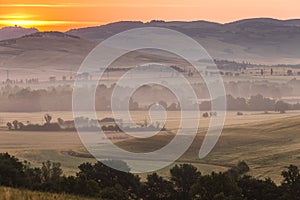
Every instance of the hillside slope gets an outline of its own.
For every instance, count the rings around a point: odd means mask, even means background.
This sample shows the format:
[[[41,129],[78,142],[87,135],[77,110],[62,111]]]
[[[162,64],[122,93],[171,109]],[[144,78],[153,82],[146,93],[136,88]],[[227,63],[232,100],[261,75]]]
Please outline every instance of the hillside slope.
[[[18,78],[18,74],[28,75],[38,77],[47,73],[48,78],[52,75],[56,75],[60,77],[70,75],[71,71],[76,72],[84,59],[93,48],[100,42],[109,37],[126,30],[134,28],[151,27],[160,27],[173,29],[186,34],[200,43],[214,59],[221,60],[232,60],[240,62],[247,61],[252,63],[267,64],[300,64],[300,20],[289,20],[285,21],[261,18],[259,19],[248,19],[226,24],[222,24],[204,21],[184,22],[173,22],[153,21],[148,23],[136,22],[117,22],[101,26],[71,30],[65,33],[53,32],[36,32],[19,38],[0,41],[0,70],[12,70],[13,78]],[[130,55],[125,58],[120,65],[123,66],[134,65],[137,61],[148,62],[159,62],[166,59],[168,64],[175,59],[157,52],[153,55],[145,54],[145,52],[138,52]]]
[[[248,61],[256,63],[292,63],[296,64],[300,63],[299,55],[300,51],[299,45],[300,43],[300,20],[288,20],[284,21],[280,20],[265,18],[259,18],[257,19],[247,19],[225,24],[214,23],[205,21],[185,22],[173,22],[153,21],[149,23],[135,22],[119,22],[97,27],[78,29],[68,31],[67,33],[91,40],[99,42],[117,33],[134,28],[151,27],[160,27],[173,29],[186,34],[196,40],[216,59],[226,59],[240,61]]]
[[[27,35],[32,34],[38,32],[38,30],[34,28],[25,28],[19,27],[15,26],[17,27],[4,27],[0,29],[0,41],[2,40],[6,40],[10,39],[17,38]]]
[[[250,174],[260,178],[270,177],[279,183],[281,179],[279,172],[285,169],[285,166],[292,164],[299,166],[300,164],[300,116],[294,117],[285,117],[281,119],[264,120],[263,122],[250,122],[246,124],[235,125],[231,125],[224,128],[222,135],[212,152],[203,160],[199,160],[198,155],[203,139],[205,133],[204,129],[200,131],[193,144],[185,154],[180,158],[178,162],[187,162],[212,165],[216,167],[228,167],[233,166],[238,162],[242,160],[246,161],[249,165],[251,169]],[[119,146],[129,151],[140,152],[149,152],[160,148],[167,144],[174,137],[171,135],[160,136],[162,135],[147,140],[139,139],[135,139],[118,143]]]
[[[78,68],[85,57],[95,45],[94,43],[80,38],[57,32],[46,32],[44,33],[36,33],[16,39],[6,40],[0,42],[0,68],[5,69],[9,69],[18,71],[18,69],[25,69],[30,70],[30,73],[38,73],[38,70],[52,70],[69,71]]]

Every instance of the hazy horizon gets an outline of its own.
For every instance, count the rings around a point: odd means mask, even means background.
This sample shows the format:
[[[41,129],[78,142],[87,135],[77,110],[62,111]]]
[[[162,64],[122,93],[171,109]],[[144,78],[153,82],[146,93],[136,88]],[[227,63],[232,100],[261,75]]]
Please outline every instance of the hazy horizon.
[[[297,8],[300,6],[299,2],[295,0],[290,0],[288,4],[285,1],[279,0],[274,1],[270,0],[266,0],[262,2],[257,0],[251,1],[245,1],[241,2],[236,0],[232,0],[224,2],[216,1],[201,1],[189,0],[184,3],[178,0],[168,1],[163,2],[156,0],[151,1],[147,0],[142,2],[136,0],[116,1],[110,1],[106,0],[101,2],[94,0],[85,1],[81,0],[65,1],[47,1],[33,0],[29,1],[13,0],[14,1],[3,0],[0,4],[1,11],[0,18],[0,27],[17,25],[28,28],[35,27],[42,31],[51,30],[65,31],[71,29],[76,28],[93,26],[106,24],[118,21],[138,21],[147,22],[154,19],[168,21],[191,21],[202,20],[221,23],[226,23],[242,19],[255,18],[274,18],[283,20],[286,19],[295,19],[300,18]]]
[[[25,25],[17,25],[19,24],[11,25],[1,25],[0,23],[0,29],[5,28],[10,28],[8,27],[15,28],[13,27],[28,29],[36,29],[41,32],[54,31],[63,32],[67,32],[71,30],[77,29],[81,29],[94,27],[103,26],[116,23],[123,22],[136,22],[149,23],[152,21],[162,21],[167,23],[174,22],[188,22],[186,23],[193,22],[199,22],[203,21],[204,22],[215,23],[223,25],[241,21],[245,20],[249,20],[254,19],[252,20],[259,19],[269,19],[283,21],[296,20],[300,20],[300,16],[299,18],[294,18],[282,19],[267,17],[257,17],[253,18],[243,18],[232,21],[225,22],[221,22],[205,20],[201,19],[195,20],[168,20],[152,19],[148,21],[134,20],[122,20],[109,22],[102,24],[87,24],[80,26],[71,27],[70,29],[63,30],[57,29],[54,27],[51,29],[42,29],[38,27],[40,26],[34,26],[30,27]]]

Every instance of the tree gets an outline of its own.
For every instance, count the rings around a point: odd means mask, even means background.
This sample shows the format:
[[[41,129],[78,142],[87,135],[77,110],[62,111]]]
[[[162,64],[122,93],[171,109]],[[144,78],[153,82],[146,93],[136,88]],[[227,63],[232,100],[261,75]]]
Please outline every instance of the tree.
[[[205,114],[204,112],[202,116],[205,118],[208,118],[209,116],[210,115],[206,112]]]
[[[273,110],[275,102],[275,101],[268,98],[264,98],[262,95],[258,94],[259,95],[251,96],[248,102],[249,108],[250,110],[263,111],[269,110]]]
[[[85,163],[79,166],[80,172],[76,175],[78,176],[82,176],[87,178],[87,180],[92,180],[96,181],[99,185],[101,189],[108,187],[112,188],[113,187],[114,187],[118,184],[128,191],[131,198],[135,198],[139,195],[140,181],[139,177],[129,173],[130,170],[126,163],[122,161],[114,160],[108,160],[110,161],[105,161],[105,164],[101,162],[98,162],[93,165],[94,164],[89,163]],[[107,166],[113,166],[118,169],[122,169],[122,171],[119,171],[115,169],[113,169]]]
[[[21,122],[20,123],[19,121],[18,126],[21,131],[23,129],[25,125]]]
[[[286,170],[282,172],[282,175],[284,179],[282,183],[282,188],[285,192],[288,197],[289,195],[289,199],[295,200],[299,200],[300,198],[300,173],[298,167],[293,165],[290,165]]]
[[[261,70],[261,76],[265,75],[264,74],[264,70],[262,68]]]
[[[8,129],[11,130],[12,130],[13,125],[11,124],[13,123],[8,122],[7,125]]]
[[[237,179],[239,176],[244,174],[250,171],[250,169],[246,162],[245,161],[241,161],[236,165],[238,166],[234,166],[229,169],[226,173],[228,175],[232,178],[233,178]]]
[[[203,176],[198,180],[196,184],[193,185],[190,194],[193,200],[225,200],[225,199],[232,200],[243,200],[243,197],[241,189],[238,186],[235,180],[230,177],[225,173],[218,173],[212,172],[212,174]]]
[[[268,178],[264,180],[255,179],[255,178],[248,176],[244,176],[238,180],[238,185],[242,190],[243,196],[247,198],[247,199],[266,200],[272,199],[273,200],[279,199],[280,194],[277,186],[272,180]]]
[[[176,165],[170,170],[171,176],[171,181],[174,183],[176,191],[177,191],[178,195],[177,199],[190,199],[189,197],[189,193],[192,186],[193,185],[195,184],[200,177],[201,175],[201,173],[197,171],[197,168],[192,165],[188,164],[183,164],[181,165]]]
[[[293,71],[291,70],[287,70],[287,75],[289,76],[293,76]]]
[[[42,163],[41,173],[41,177],[42,185],[43,190],[50,191],[60,192],[60,182],[62,173],[61,164],[59,163],[52,163],[49,161]]]
[[[15,130],[19,129],[18,128],[18,124],[20,123],[16,120],[14,120],[12,124],[13,124]]]
[[[278,112],[282,113],[282,114],[286,112],[286,110],[288,110],[289,105],[286,103],[282,101],[278,101],[277,103],[276,101],[275,107],[275,111]]]
[[[159,100],[159,105],[163,107],[165,109],[167,109],[168,105],[165,101],[161,100],[160,102]]]
[[[81,175],[74,177],[75,176],[64,177],[62,178],[62,182],[61,187],[63,192],[72,193],[70,194],[75,194],[83,196],[94,197],[98,197],[100,194],[100,189],[99,185],[97,181],[86,179],[88,178],[83,175]]]
[[[44,118],[46,122],[46,124],[50,124],[52,119],[52,116],[48,114],[46,114],[45,113]]]
[[[113,187],[109,187],[105,188],[101,191],[101,196],[103,199],[116,200],[126,200],[130,199],[127,190],[123,188],[120,184],[118,184]]]
[[[156,173],[154,173],[152,174],[147,176],[147,180],[144,186],[143,187],[143,199],[148,200],[156,200],[165,199],[163,200],[173,199],[172,196],[174,193],[173,184],[169,181],[165,180],[160,176]]]
[[[23,186],[25,181],[24,166],[22,162],[21,162],[16,158],[12,156],[11,156],[7,153],[2,154],[1,152],[0,157],[0,185],[2,186],[15,187],[21,187]]]
[[[41,182],[42,182],[41,178],[42,172],[40,168],[31,168],[29,163],[28,165],[26,165],[25,171],[26,183],[25,187],[31,190],[40,190],[41,188]]]
[[[65,122],[64,121],[62,118],[58,118],[57,121],[60,126],[63,126]]]
[[[179,105],[176,103],[172,103],[167,109],[167,110],[172,111],[180,110],[179,109]]]

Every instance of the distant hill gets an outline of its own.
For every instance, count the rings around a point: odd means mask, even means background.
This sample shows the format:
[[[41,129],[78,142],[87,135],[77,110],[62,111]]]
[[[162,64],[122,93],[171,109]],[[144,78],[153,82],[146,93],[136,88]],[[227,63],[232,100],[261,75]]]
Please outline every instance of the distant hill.
[[[58,32],[38,32],[30,35],[27,35],[20,38],[0,41],[0,68],[17,70],[18,69],[24,69],[31,70],[30,74],[38,73],[37,70],[48,70],[50,69],[54,71],[68,71],[77,69],[87,54],[92,50],[95,45],[95,43],[78,37]],[[49,77],[51,74],[47,74]]]
[[[179,31],[188,35],[200,43],[209,53],[214,59],[221,60],[227,60],[239,62],[250,62],[254,64],[300,64],[300,20],[296,19],[292,20],[280,20],[265,18],[259,18],[257,19],[247,19],[225,24],[203,21],[184,22],[176,21],[171,22],[157,21],[152,21],[148,23],[126,21],[113,23],[101,26],[70,30],[65,33],[57,32],[40,32],[36,29],[25,29],[18,27],[8,27],[0,29],[0,38],[7,38],[4,40],[0,41],[0,70],[2,74],[2,79],[6,77],[2,70],[12,70],[13,77],[18,78],[18,73],[21,73],[20,69],[27,71],[23,73],[32,76],[44,74],[48,77],[52,75],[62,76],[76,71],[84,59],[93,48],[100,42],[117,33],[134,28],[151,27],[161,27],[168,28]],[[166,63],[179,62],[174,57],[165,55],[167,54],[150,52],[146,53],[142,51],[129,55],[118,64],[123,66],[135,64],[137,60],[146,63],[158,61],[168,62]],[[45,74],[45,70],[51,71]]]
[[[2,40],[6,40],[16,38],[23,37],[21,36],[27,35],[38,32],[38,30],[34,28],[30,28],[14,27],[5,27],[0,29],[0,41]]]
[[[289,64],[296,64],[300,63],[300,20],[280,20],[268,18],[259,18],[255,19],[247,19],[225,24],[215,23],[205,21],[183,22],[173,21],[175,22],[153,21],[148,23],[136,22],[121,22],[113,23],[102,26],[71,30],[66,33],[90,40],[93,40],[99,42],[117,33],[134,28],[149,27],[161,27],[173,29],[179,31],[188,35],[199,42],[204,48],[206,48],[213,58],[220,59],[225,59],[239,61],[247,61],[257,63],[269,63],[276,64],[280,63]]]

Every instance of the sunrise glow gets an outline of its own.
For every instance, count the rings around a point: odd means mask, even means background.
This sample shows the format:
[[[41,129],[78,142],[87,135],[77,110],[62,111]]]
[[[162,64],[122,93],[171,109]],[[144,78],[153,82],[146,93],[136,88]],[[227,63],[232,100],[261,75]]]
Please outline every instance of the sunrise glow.
[[[300,18],[298,9],[300,6],[299,0],[291,0],[287,1],[281,0],[245,0],[242,4],[240,0],[230,0],[226,1],[214,0],[188,0],[184,1],[174,0],[167,0],[163,1],[159,0],[146,0],[142,1],[136,0],[126,0],[122,1],[116,0],[72,0],[72,2],[65,0],[47,0],[43,1],[37,0],[24,1],[20,0],[2,0],[0,4],[0,27],[18,25],[18,26],[35,27],[41,30],[57,30],[64,31],[72,28],[101,25],[112,22],[128,20],[129,21],[141,21],[146,22],[154,19],[170,21],[187,21],[204,20],[224,23],[246,18],[267,17],[282,19]]]
[[[6,26],[20,26],[28,28],[31,27],[38,27],[42,25],[55,25],[62,24],[65,22],[59,21],[47,21],[31,20],[18,20],[14,19],[16,20],[0,20],[0,23]],[[67,22],[65,23],[69,23],[71,22]]]

